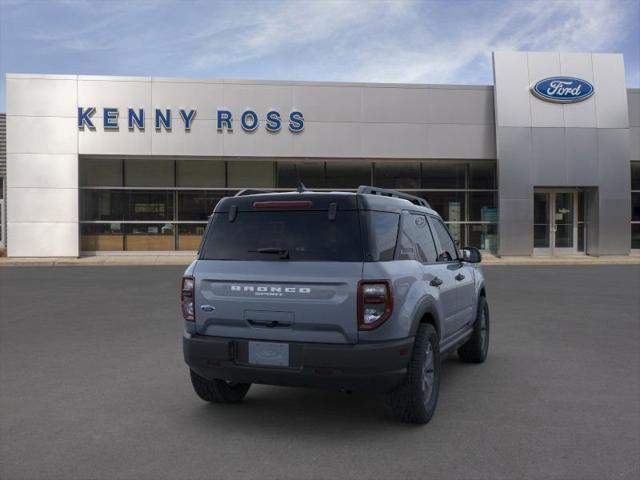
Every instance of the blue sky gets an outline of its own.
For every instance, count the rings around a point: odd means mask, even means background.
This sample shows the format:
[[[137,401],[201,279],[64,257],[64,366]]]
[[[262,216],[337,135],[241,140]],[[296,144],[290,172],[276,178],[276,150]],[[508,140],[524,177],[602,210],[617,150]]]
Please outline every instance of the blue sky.
[[[547,0],[483,1],[443,0],[426,1],[394,0],[383,1],[317,0],[272,1],[124,0],[99,1],[81,0],[0,0],[0,111],[4,111],[4,74],[8,72],[200,77],[238,79],[273,79],[421,83],[492,84],[490,51],[497,50],[572,51],[620,52],[625,54],[627,85],[640,88],[640,0]]]

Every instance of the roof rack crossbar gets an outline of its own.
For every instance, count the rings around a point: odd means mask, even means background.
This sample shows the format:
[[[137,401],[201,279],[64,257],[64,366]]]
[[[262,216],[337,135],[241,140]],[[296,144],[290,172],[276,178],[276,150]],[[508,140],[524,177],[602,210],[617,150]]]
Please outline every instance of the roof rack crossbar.
[[[394,190],[375,187],[371,186],[366,186],[362,185],[358,187],[357,194],[367,194],[391,197],[403,199],[407,200],[416,205],[422,206],[428,208],[432,208],[429,204],[425,199],[412,195]]]

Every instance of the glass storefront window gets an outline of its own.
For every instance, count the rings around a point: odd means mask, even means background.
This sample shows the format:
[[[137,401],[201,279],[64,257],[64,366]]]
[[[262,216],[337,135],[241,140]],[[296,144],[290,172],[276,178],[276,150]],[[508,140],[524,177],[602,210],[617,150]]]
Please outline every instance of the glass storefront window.
[[[364,161],[356,161],[352,162],[326,162],[326,183],[330,188],[347,189],[356,189],[361,185],[369,185],[371,182],[371,163]]]
[[[216,204],[225,196],[232,196],[237,192],[231,191],[211,191],[206,190],[202,191],[178,191],[178,214],[177,219],[181,221],[208,221],[209,216],[211,215]]]
[[[124,184],[128,187],[162,187],[169,188],[174,187],[175,183],[174,174],[174,166],[175,162],[172,160],[161,160],[155,159],[149,160],[133,159],[126,159],[124,163]]]
[[[465,189],[466,163],[444,162],[422,162],[422,188],[429,189]]]
[[[83,159],[79,162],[80,166],[80,185],[85,186],[104,187],[118,187],[123,185],[123,159],[92,159]]]
[[[125,250],[130,251],[165,251],[174,250],[174,231],[175,225],[168,223],[148,224],[122,224],[124,233],[124,242]]]
[[[497,210],[496,206],[497,202],[496,198],[497,196],[496,192],[473,192],[469,192],[469,221],[497,222]]]
[[[81,224],[81,251],[124,251],[124,235],[122,229],[122,224],[117,223],[85,224]]]
[[[640,162],[631,162],[631,190],[639,190],[640,192]]]
[[[640,221],[640,192],[632,192],[631,195],[632,212],[631,217],[632,217],[632,221]]]
[[[374,185],[381,188],[402,189],[416,189],[420,188],[420,164],[417,162],[375,162],[374,171],[375,176],[374,181]]]
[[[225,175],[225,165],[224,161],[208,160],[178,160],[176,163],[176,187],[199,188],[221,188],[225,187],[226,182]]]
[[[127,204],[127,192],[123,190],[81,190],[80,215],[81,220],[97,221],[110,220],[125,220],[126,218],[128,209]]]
[[[634,249],[640,249],[640,223],[634,223],[636,224],[632,224],[631,243],[631,248]]]
[[[85,221],[131,220],[136,221],[161,220],[173,220],[173,192],[169,191],[123,190],[92,190],[84,189],[81,195],[81,219]]]
[[[447,229],[448,229],[451,236],[456,244],[456,246],[460,248],[466,245],[466,232],[465,225],[460,223],[454,223],[446,222]]]
[[[465,190],[466,185],[479,189],[495,186],[495,163],[486,161],[468,162],[388,160],[374,162],[357,160],[297,161],[231,161],[200,159],[124,159],[80,158],[80,197],[81,241],[83,251],[113,251],[142,249],[167,250],[197,250],[204,227],[216,204],[223,196],[232,196],[241,188],[269,188],[294,189],[298,178],[310,189],[354,189],[363,184],[373,184],[382,188],[410,189],[412,194],[425,198],[451,228],[451,233],[462,246],[467,241],[484,249],[494,249],[497,218],[497,192]],[[634,193],[634,209],[638,202]]]
[[[159,221],[157,220],[169,221],[173,220],[173,192],[169,191],[139,191],[136,190],[127,192],[128,209],[127,213],[126,220],[139,221]]]
[[[274,163],[269,161],[227,161],[228,177],[228,187],[241,188],[274,188]]]
[[[469,162],[469,168],[468,189],[497,189],[496,170],[496,164],[493,162]]]
[[[183,251],[198,251],[202,237],[206,228],[206,224],[177,224],[178,232],[176,249]]]
[[[413,192],[413,194],[426,199],[432,208],[443,218],[445,222],[456,222],[465,220],[465,192]]]
[[[468,224],[468,246],[472,246],[482,250],[495,251],[497,248],[497,225],[493,224]]]
[[[298,177],[307,188],[327,188],[325,176],[324,162],[277,162],[277,184],[278,188],[297,188]]]

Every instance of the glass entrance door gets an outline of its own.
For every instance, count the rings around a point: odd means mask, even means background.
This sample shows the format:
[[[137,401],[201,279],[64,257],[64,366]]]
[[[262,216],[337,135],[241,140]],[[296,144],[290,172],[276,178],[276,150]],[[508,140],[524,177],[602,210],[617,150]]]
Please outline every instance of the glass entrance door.
[[[534,195],[534,255],[564,255],[577,253],[577,208],[578,192],[573,190],[535,190]]]

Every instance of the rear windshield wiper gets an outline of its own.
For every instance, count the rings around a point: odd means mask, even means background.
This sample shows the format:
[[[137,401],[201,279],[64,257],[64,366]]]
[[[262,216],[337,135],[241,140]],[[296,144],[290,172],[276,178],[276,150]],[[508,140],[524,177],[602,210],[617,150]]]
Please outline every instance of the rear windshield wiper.
[[[248,252],[253,253],[278,254],[280,257],[280,259],[289,259],[289,253],[287,249],[280,248],[274,247],[267,247],[263,248],[260,248],[256,250],[248,250]]]

